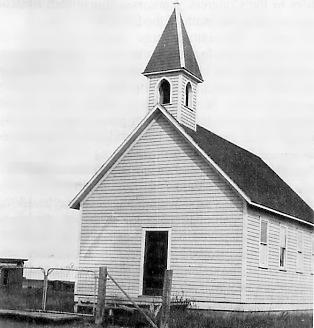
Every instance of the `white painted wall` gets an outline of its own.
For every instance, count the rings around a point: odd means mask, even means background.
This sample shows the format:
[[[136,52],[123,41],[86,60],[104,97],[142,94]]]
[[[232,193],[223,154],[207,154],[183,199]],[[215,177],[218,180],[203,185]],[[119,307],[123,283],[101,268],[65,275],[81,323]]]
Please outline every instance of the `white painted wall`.
[[[246,303],[266,303],[309,304],[307,308],[312,308],[313,296],[313,278],[311,265],[312,249],[312,242],[313,234],[310,228],[296,223],[291,220],[283,219],[278,216],[260,212],[256,210],[248,209],[247,248],[246,279]],[[268,220],[268,269],[263,269],[259,267],[259,251],[260,217],[264,218]],[[287,226],[287,260],[286,271],[280,270],[279,263],[279,242],[280,224]],[[304,268],[303,273],[297,273],[296,259],[297,255],[297,248],[296,244],[297,238],[297,230],[301,230],[303,235],[303,246]],[[297,304],[294,308],[301,308]]]
[[[180,72],[175,72],[173,73],[157,74],[148,77],[149,81],[148,103],[148,107],[149,111],[152,110],[157,103],[158,99],[157,95],[158,93],[158,87],[159,83],[163,78],[167,78],[171,85],[171,103],[167,105],[163,105],[179,122],[194,130],[196,126],[196,112],[197,106],[196,102],[197,98],[197,82],[187,74]],[[187,82],[190,82],[192,87],[192,104],[191,108],[185,107],[185,89]]]
[[[195,130],[196,126],[196,116],[197,102],[196,104],[197,99],[196,94],[197,96],[197,83],[192,79],[185,74],[182,74],[181,80],[180,99],[179,105],[180,115],[180,123],[182,123],[192,129]],[[189,108],[185,106],[185,91],[186,85],[189,81],[190,82],[192,87],[192,106]]]
[[[148,93],[148,111],[152,110],[158,101],[158,86],[160,81],[165,78],[170,82],[171,86],[171,95],[170,104],[166,105],[162,105],[177,119],[178,110],[179,94],[179,75],[176,71],[176,73],[157,74],[148,77],[149,88]]]
[[[85,268],[95,268],[105,264],[109,271],[132,297],[138,297],[141,280],[141,251],[142,229],[149,227],[171,228],[171,251],[170,268],[174,270],[173,285],[173,294],[201,302],[239,302],[241,290],[242,232],[243,205],[241,200],[231,188],[192,148],[164,118],[160,117],[157,121],[153,121],[111,171],[93,190],[81,205],[82,217],[80,256],[80,267]],[[79,280],[77,293],[90,292],[90,286]],[[122,295],[110,286],[108,293],[112,296]]]

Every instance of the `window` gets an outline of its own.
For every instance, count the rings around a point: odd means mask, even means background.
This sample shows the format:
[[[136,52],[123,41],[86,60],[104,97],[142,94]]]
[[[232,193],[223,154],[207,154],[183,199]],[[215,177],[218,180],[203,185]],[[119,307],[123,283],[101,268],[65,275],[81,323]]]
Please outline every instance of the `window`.
[[[268,266],[268,221],[266,220],[261,219],[260,224],[260,242],[259,253],[260,251],[259,258],[259,266],[263,268],[267,268]]]
[[[186,85],[185,92],[185,106],[191,108],[192,108],[192,87],[190,82],[189,81]]]
[[[297,231],[297,272],[303,272],[303,244],[302,233],[301,231]]]
[[[311,265],[312,265],[311,269],[311,273],[314,274],[314,240],[313,236],[311,236],[312,240],[312,260]]]
[[[3,276],[2,281],[2,285],[6,286],[7,285],[8,285],[9,276],[9,272],[8,269],[2,269],[1,271]]]
[[[281,269],[284,269],[286,266],[286,261],[287,253],[286,249],[287,245],[287,228],[283,226],[280,226],[280,244],[279,255],[279,265]]]
[[[163,79],[160,84],[159,87],[159,103],[162,104],[170,104],[170,98],[171,88],[170,84],[167,80]]]

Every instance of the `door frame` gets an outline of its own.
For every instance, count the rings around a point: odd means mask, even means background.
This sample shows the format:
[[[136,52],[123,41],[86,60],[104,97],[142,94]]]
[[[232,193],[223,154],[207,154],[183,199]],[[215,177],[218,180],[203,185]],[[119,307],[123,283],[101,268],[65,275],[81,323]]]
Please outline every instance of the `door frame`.
[[[140,271],[139,292],[139,296],[146,296],[144,295],[143,294],[143,289],[144,269],[144,262],[145,252],[146,236],[146,232],[149,231],[167,231],[168,233],[168,239],[167,260],[167,270],[171,269],[170,268],[171,258],[170,259],[171,253],[171,236],[172,228],[170,227],[142,227],[141,246],[141,252],[140,267]]]

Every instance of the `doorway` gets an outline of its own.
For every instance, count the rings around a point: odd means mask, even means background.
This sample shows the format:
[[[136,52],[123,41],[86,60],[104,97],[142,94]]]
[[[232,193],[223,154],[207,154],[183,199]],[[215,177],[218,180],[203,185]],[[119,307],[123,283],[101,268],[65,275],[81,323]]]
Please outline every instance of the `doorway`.
[[[143,289],[142,294],[149,296],[161,296],[162,294],[164,273],[167,268],[168,258],[168,246],[169,231],[151,230],[146,230],[145,233],[144,259],[143,268]]]

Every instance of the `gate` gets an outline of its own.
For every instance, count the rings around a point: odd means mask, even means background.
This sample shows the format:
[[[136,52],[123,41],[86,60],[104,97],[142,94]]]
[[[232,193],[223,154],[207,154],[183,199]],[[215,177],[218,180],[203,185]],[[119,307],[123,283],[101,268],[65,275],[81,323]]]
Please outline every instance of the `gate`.
[[[93,316],[95,313],[97,298],[97,288],[98,276],[95,272],[91,270],[60,268],[50,268],[47,270],[41,267],[28,267],[6,266],[0,266],[0,309],[10,310],[67,313],[71,313],[84,312],[81,314]],[[89,312],[79,311],[76,298],[81,297],[88,299]],[[88,282],[90,288],[87,290],[77,290],[77,283],[79,279]]]
[[[161,304],[154,310],[154,303],[149,302],[149,309],[145,309],[138,305],[136,301],[130,297],[123,287],[119,284],[115,278],[107,271],[107,267],[100,267],[99,270],[98,292],[97,305],[97,309],[95,317],[95,322],[97,325],[106,327],[112,315],[112,311],[122,309],[128,312],[134,312],[134,309],[144,320],[144,322],[137,322],[137,324],[148,324],[154,328],[164,328],[168,327],[170,314],[171,292],[172,278],[173,270],[165,270],[164,277]],[[107,294],[109,290],[111,295],[114,287],[120,294],[120,296],[116,295],[116,301],[110,299]]]
[[[97,298],[97,281],[98,277],[96,273],[91,270],[59,268],[48,268],[46,276],[46,280],[43,297],[44,311],[67,313],[83,313],[85,315],[89,315],[93,316],[95,314]],[[82,311],[77,303],[77,297],[88,298],[91,311]],[[77,282],[83,280],[89,283],[90,287],[87,291],[78,290],[77,286]]]

